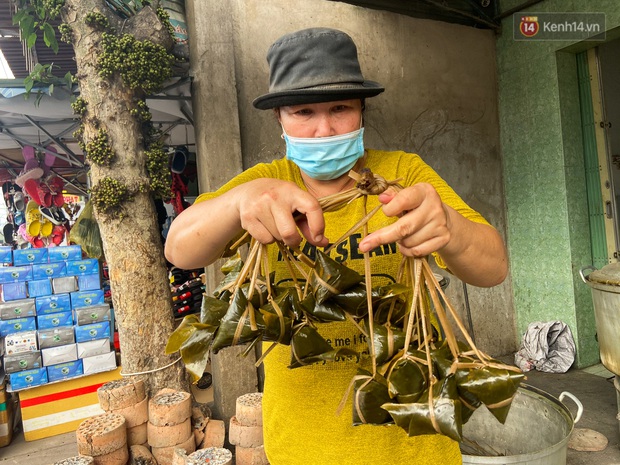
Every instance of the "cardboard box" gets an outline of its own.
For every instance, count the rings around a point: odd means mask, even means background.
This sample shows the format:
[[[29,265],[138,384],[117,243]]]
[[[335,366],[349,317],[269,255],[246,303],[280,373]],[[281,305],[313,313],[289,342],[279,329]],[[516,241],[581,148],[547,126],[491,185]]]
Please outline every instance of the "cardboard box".
[[[71,311],[71,305],[70,296],[67,292],[63,294],[56,294],[49,296],[44,296],[35,298],[35,306],[37,315],[62,312]]]
[[[15,300],[24,299],[28,297],[27,293],[27,289],[26,282],[18,282],[16,283],[8,283],[2,284],[2,300],[6,302]]]
[[[7,283],[24,282],[32,279],[32,265],[26,265],[24,266],[16,266],[0,267],[0,283],[2,284]]]
[[[47,371],[45,367],[41,367],[41,368],[17,372],[9,375],[9,380],[12,391],[15,391],[31,387],[39,386],[48,382]]]
[[[12,264],[13,260],[12,255],[12,247],[10,246],[0,246],[0,263],[8,264]]]
[[[69,362],[48,366],[47,368],[48,374],[48,378],[49,382],[59,381],[83,375],[83,365],[82,360],[77,360]]]
[[[104,372],[89,376],[84,376],[38,387],[19,392],[24,437],[26,441],[32,441],[69,432],[76,430],[82,421],[89,417],[105,413],[100,407],[98,402],[97,389],[109,381],[120,379],[120,368],[112,371]]]
[[[82,359],[83,364],[84,374],[91,374],[99,372],[106,371],[116,368],[116,354],[113,350],[111,352],[104,354],[87,357]]]
[[[67,277],[52,278],[52,288],[54,294],[61,294],[74,292],[78,290],[76,276],[65,276]]]
[[[0,302],[0,319],[5,320],[17,318],[34,316],[38,313],[36,313],[35,299],[23,299],[19,300],[15,300],[10,302]]]
[[[60,246],[54,247],[49,249],[48,258],[49,263],[72,260],[82,260],[82,253],[81,246],[77,245],[71,245],[69,246]]]
[[[43,330],[48,329],[65,326],[72,327],[73,325],[73,315],[71,311],[66,312],[62,312],[40,315],[36,317],[37,321],[37,326],[39,330]]]
[[[32,264],[40,264],[48,262],[48,249],[44,247],[40,248],[36,248],[18,249],[13,251],[13,265],[18,266]]]
[[[9,374],[21,371],[41,368],[43,365],[40,351],[34,351],[30,352],[26,352],[10,355],[6,355],[4,358],[4,368],[6,373]]]
[[[0,320],[0,337],[4,337],[10,334],[27,331],[32,331],[36,330],[36,321],[35,317],[26,317],[22,318],[15,318],[8,320]]]
[[[89,306],[99,305],[104,304],[104,295],[103,290],[91,290],[89,291],[82,291],[74,292],[70,293],[72,308],[79,308]]]
[[[43,364],[45,366],[55,365],[72,361],[77,360],[77,345],[74,343],[65,345],[42,349],[41,352]]]
[[[110,329],[110,322],[106,321],[102,322],[85,325],[78,325],[74,326],[75,334],[75,341],[79,343],[91,340],[107,338],[109,339],[111,334]]]
[[[27,282],[28,288],[28,297],[34,298],[43,296],[52,295],[52,284],[50,278],[46,278],[38,280],[31,280]]]
[[[111,351],[111,343],[109,339],[99,339],[95,340],[82,342],[77,343],[78,358],[84,358],[107,353]]]
[[[16,333],[6,336],[4,340],[5,356],[10,355],[38,350],[37,335],[37,331],[28,331],[26,332]]]
[[[74,328],[70,326],[66,327],[59,327],[51,329],[39,330],[38,333],[38,338],[39,348],[42,349],[54,347],[69,344],[76,342],[75,339]]]
[[[96,290],[101,288],[101,282],[99,274],[92,274],[88,275],[83,275],[77,276],[78,284],[78,289],[81,291]]]
[[[78,325],[83,325],[107,321],[112,321],[110,304],[102,304],[104,305],[99,305],[77,308],[73,310],[75,323]]]
[[[38,264],[33,265],[33,279],[53,278],[58,277],[63,277],[67,275],[66,262],[61,261],[52,263]]]
[[[67,271],[67,275],[76,275],[74,276],[86,275],[99,274],[99,263],[98,259],[94,258],[88,259],[67,261],[66,264]]]

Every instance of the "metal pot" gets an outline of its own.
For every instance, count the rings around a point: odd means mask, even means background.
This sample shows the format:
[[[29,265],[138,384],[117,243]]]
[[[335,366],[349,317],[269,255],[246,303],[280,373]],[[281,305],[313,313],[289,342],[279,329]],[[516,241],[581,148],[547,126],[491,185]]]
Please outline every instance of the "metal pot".
[[[620,263],[612,263],[599,270],[593,267],[585,267],[580,270],[580,275],[582,279],[591,289],[594,308],[596,328],[600,352],[601,361],[605,367],[616,375],[620,375],[620,345],[618,341],[620,337]],[[584,272],[588,270],[596,270],[585,276]]]
[[[461,444],[463,455],[463,464],[495,464],[566,465],[567,444],[575,423],[581,418],[583,407],[580,401],[571,393],[563,392],[558,399],[539,389],[528,385],[521,385],[514,398],[506,421],[503,425],[484,407],[478,408],[463,428],[463,440]],[[565,396],[571,398],[577,406],[577,412],[574,418],[571,412],[562,402]]]

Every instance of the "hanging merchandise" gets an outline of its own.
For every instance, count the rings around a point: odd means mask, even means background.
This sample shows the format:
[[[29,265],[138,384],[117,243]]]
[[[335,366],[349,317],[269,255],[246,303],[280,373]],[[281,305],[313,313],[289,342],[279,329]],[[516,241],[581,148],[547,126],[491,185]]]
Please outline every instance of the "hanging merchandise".
[[[71,229],[69,236],[70,242],[81,245],[87,256],[91,258],[101,258],[103,255],[103,248],[98,224],[94,216],[92,203],[89,199],[82,212]]]

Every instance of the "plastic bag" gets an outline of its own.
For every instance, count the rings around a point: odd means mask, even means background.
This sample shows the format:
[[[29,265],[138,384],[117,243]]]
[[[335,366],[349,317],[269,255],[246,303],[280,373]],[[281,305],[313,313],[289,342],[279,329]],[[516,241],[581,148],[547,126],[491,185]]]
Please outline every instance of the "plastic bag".
[[[525,372],[534,368],[539,371],[551,373],[565,373],[574,362],[576,349],[571,330],[566,324],[560,321],[553,321],[549,322],[531,322],[522,339],[521,347],[515,355],[515,364]]]
[[[99,227],[94,215],[92,202],[89,200],[75,223],[71,229],[69,237],[70,242],[81,245],[82,249],[89,258],[95,258],[100,259],[103,255],[103,249]]]

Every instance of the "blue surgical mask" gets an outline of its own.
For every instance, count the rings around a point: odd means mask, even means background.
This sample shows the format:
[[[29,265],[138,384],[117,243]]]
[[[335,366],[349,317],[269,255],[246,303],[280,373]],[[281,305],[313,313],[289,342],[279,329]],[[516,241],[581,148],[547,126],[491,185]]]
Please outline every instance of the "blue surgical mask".
[[[315,138],[300,138],[289,136],[283,131],[283,137],[286,142],[286,149],[287,158],[292,161],[305,173],[313,179],[322,180],[330,180],[338,178],[352,169],[355,164],[364,154],[363,134],[364,128],[349,133],[335,136]]]

